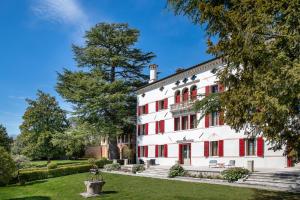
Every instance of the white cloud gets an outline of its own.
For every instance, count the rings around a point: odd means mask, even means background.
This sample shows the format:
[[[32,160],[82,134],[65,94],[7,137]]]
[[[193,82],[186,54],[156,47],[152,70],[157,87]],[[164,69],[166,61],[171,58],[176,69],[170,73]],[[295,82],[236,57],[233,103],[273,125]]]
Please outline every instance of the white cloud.
[[[33,0],[32,10],[36,16],[43,20],[63,25],[68,25],[74,27],[78,31],[82,33],[83,32],[89,27],[90,27],[90,24],[88,16],[85,12],[81,5],[79,4],[78,0]]]

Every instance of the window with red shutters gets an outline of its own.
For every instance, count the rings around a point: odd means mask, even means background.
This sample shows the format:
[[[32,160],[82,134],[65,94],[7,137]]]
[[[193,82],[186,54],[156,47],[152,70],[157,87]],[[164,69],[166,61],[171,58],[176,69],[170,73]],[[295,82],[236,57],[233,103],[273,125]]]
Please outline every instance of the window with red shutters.
[[[164,100],[164,109],[168,109],[168,98],[167,98],[165,99]]]
[[[147,135],[148,133],[148,124],[141,124],[143,125],[138,125],[138,135]]]
[[[160,121],[159,122],[159,128],[158,126],[159,133],[164,133],[165,131],[165,122],[166,121],[162,120]]]
[[[219,142],[217,141],[211,141],[210,144],[210,156],[218,156],[219,150]]]
[[[241,157],[245,156],[245,141],[242,137],[240,140],[239,138],[239,154]]]
[[[181,98],[180,93],[180,91],[176,91],[175,94],[175,104],[181,103],[180,102]]]
[[[255,138],[248,138],[250,139],[246,139],[244,140],[245,146],[245,155],[250,156],[255,156],[256,154],[256,142]]]
[[[209,157],[209,141],[204,141],[204,157]]]
[[[142,106],[139,106],[139,114],[138,115],[148,114],[149,110],[148,112],[148,104],[146,104]]]
[[[195,114],[194,115],[190,115],[190,129],[198,128],[197,127],[197,118]]]
[[[191,89],[191,100],[196,100],[197,98],[197,86],[192,86]]]
[[[174,118],[174,131],[176,131],[180,130],[180,117],[176,117],[178,118]]]
[[[182,99],[184,103],[185,102],[189,100],[189,93],[188,88],[187,88],[183,89]]]
[[[188,128],[188,116],[182,116],[182,121],[181,119],[182,123],[182,130],[187,130]]]
[[[223,157],[224,153],[224,141],[223,140],[219,140],[218,146],[219,144],[218,151],[219,151],[218,154],[219,157]]]
[[[257,156],[259,157],[263,157],[264,155],[264,141],[262,137],[258,137],[257,140]]]

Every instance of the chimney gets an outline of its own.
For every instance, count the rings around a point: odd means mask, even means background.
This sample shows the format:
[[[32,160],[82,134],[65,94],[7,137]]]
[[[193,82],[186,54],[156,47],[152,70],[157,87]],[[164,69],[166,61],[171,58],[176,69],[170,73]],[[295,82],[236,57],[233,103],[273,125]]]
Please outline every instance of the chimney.
[[[149,83],[153,83],[153,82],[157,81],[157,69],[158,65],[154,64],[152,64],[149,66],[150,72],[150,78]]]

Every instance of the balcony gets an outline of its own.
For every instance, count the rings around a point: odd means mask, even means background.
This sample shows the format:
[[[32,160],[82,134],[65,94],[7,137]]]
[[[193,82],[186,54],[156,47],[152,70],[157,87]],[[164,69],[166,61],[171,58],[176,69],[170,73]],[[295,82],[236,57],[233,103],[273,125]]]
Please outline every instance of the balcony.
[[[196,100],[190,100],[186,101],[170,105],[170,110],[174,115],[178,114],[189,113],[193,112],[192,108],[194,103],[195,103]]]

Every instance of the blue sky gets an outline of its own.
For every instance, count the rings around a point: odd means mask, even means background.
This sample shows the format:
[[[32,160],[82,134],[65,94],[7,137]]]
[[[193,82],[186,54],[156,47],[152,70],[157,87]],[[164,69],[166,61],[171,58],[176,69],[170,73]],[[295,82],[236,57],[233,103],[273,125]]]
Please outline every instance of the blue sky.
[[[56,82],[56,72],[62,71],[62,68],[75,69],[76,67],[71,49],[71,43],[79,45],[83,43],[82,37],[85,30],[99,22],[126,22],[132,27],[139,29],[142,33],[137,46],[145,51],[153,51],[157,56],[152,62],[159,65],[160,78],[171,74],[179,67],[188,67],[204,61],[213,57],[206,53],[206,37],[202,27],[193,25],[186,17],[176,16],[166,8],[166,1],[161,0],[49,0],[0,0],[0,7],[0,59],[0,123],[6,126],[10,135],[19,135],[19,126],[22,122],[22,116],[26,108],[25,98],[35,98],[36,91],[40,89],[57,97],[62,107],[68,111],[72,107],[64,102],[55,91],[54,87]]]

